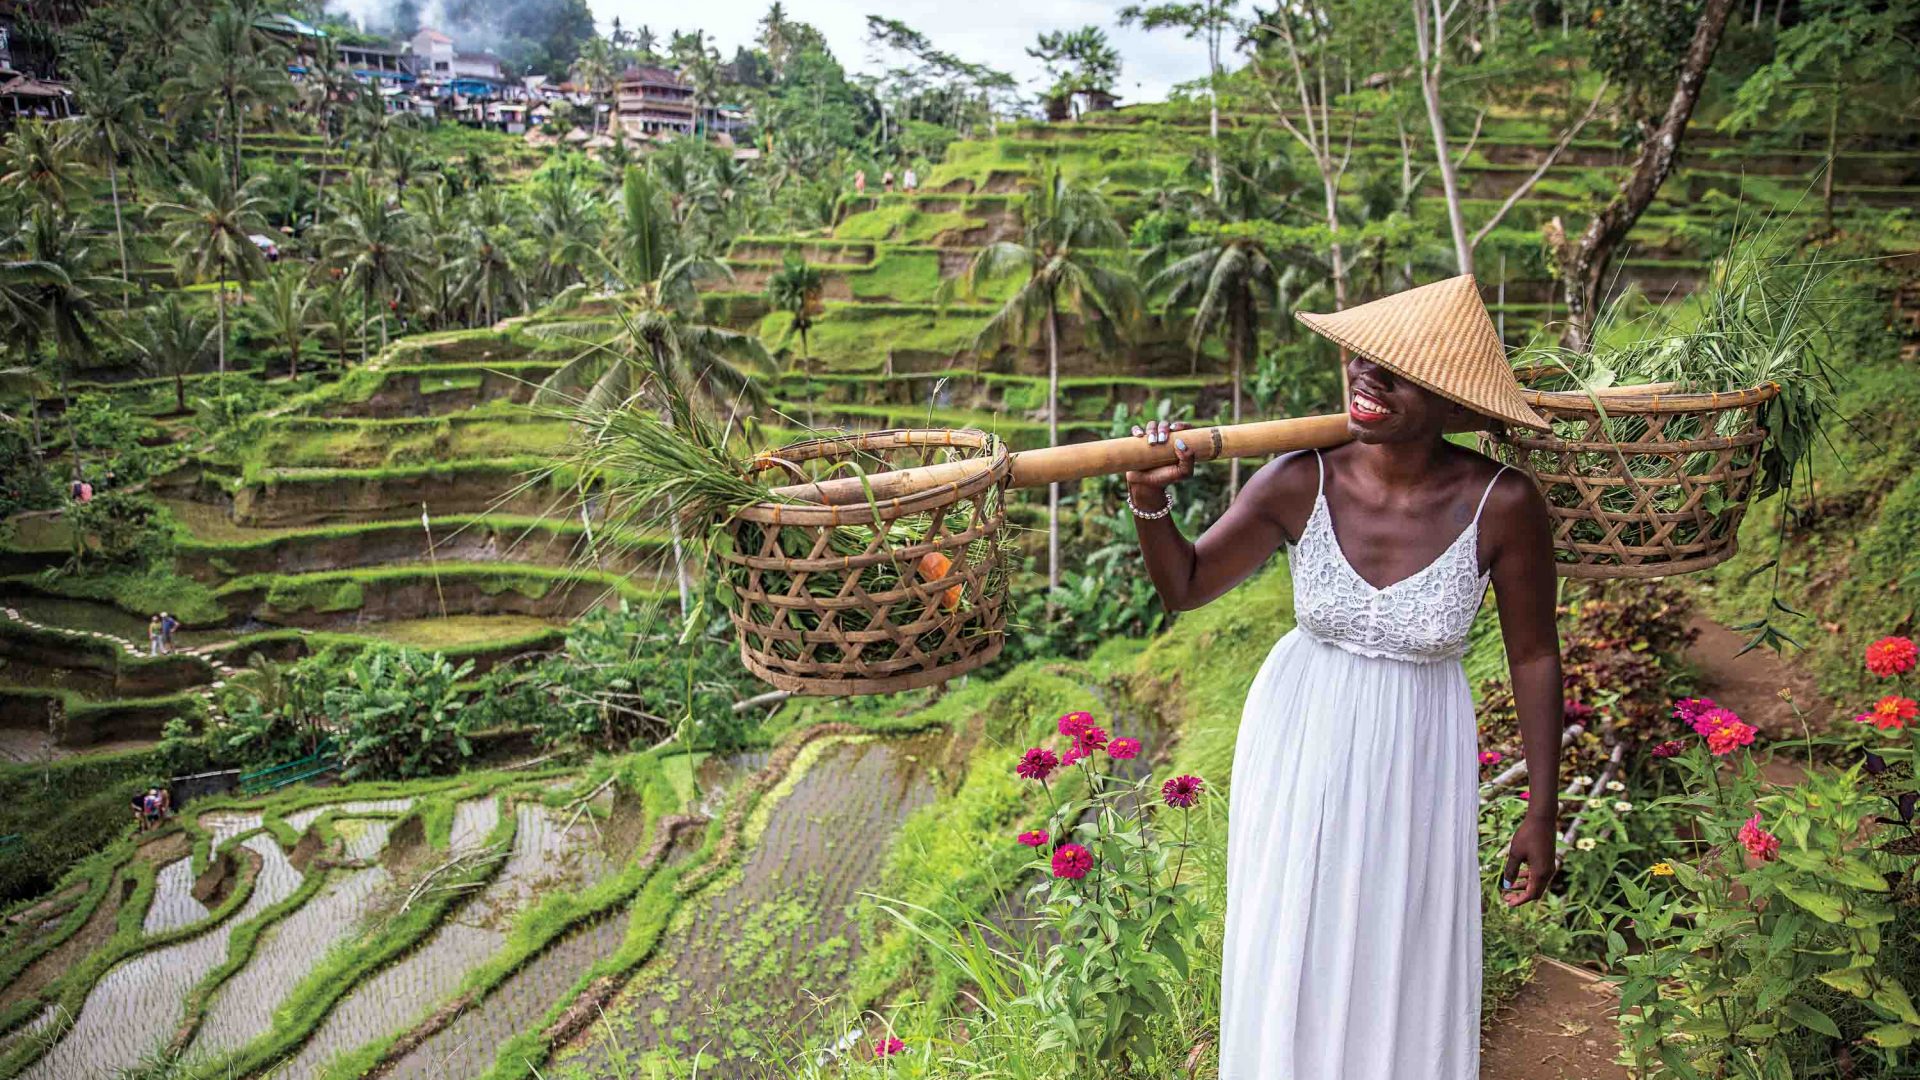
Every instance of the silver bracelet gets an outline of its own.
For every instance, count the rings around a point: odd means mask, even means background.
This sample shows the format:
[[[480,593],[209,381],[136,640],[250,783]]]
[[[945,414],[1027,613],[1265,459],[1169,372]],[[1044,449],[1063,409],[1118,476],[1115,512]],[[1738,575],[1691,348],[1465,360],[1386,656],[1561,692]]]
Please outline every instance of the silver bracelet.
[[[1166,499],[1166,505],[1158,511],[1152,512],[1144,512],[1134,503],[1131,491],[1129,491],[1127,498],[1127,504],[1135,517],[1142,520],[1157,520],[1168,517],[1172,510],[1171,489],[1162,489]]]

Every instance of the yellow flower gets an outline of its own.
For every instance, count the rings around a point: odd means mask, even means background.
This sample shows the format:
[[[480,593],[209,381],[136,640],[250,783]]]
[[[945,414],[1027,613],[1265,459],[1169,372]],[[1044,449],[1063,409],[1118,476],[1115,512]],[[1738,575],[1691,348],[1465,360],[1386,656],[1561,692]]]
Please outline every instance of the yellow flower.
[[[1662,861],[1651,865],[1649,872],[1654,876],[1673,876],[1674,872],[1672,867],[1668,862]]]

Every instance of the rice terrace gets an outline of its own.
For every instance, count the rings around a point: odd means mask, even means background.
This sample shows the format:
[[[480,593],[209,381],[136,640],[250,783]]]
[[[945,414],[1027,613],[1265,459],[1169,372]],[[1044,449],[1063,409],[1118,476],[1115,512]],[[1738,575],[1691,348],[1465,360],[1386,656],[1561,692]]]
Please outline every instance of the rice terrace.
[[[1467,1043],[1427,1061],[1441,1080],[1889,1080],[1920,1075],[1920,627],[1920,3],[1915,0],[1331,0],[1114,5],[1089,26],[1046,11],[867,10],[833,0],[671,14],[628,0],[0,0],[0,1079],[996,1077],[1378,1080],[1427,1005],[1444,1004]],[[1440,569],[1471,556],[1457,646],[1416,657],[1348,649],[1338,664],[1459,663],[1459,742],[1427,761],[1432,728],[1282,753],[1279,783],[1248,752],[1290,646],[1361,627],[1397,641],[1435,622]],[[1335,928],[1457,829],[1475,1001],[1408,966],[1335,1002],[1324,989],[1402,933],[1398,924]],[[1435,500],[1366,500],[1360,464],[1432,401],[1434,458],[1481,470],[1434,539],[1400,523]],[[1516,651],[1517,579],[1501,568],[1513,498],[1539,508],[1536,614],[1558,657]],[[1249,857],[1306,930],[1247,944]],[[1400,823],[1343,863],[1342,805]],[[1243,973],[1298,944],[1310,959],[1247,1001]],[[1419,873],[1406,909],[1439,910],[1448,877]],[[1461,379],[1449,364],[1470,337],[1498,369]],[[1313,764],[1333,753],[1354,779],[1315,794]],[[1421,803],[1431,767],[1463,801]]]

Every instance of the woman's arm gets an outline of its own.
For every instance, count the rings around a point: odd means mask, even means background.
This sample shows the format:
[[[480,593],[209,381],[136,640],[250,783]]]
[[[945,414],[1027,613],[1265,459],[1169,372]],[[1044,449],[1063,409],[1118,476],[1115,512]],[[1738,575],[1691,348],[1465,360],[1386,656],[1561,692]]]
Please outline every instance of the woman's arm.
[[[1502,878],[1508,906],[1534,901],[1547,892],[1556,868],[1556,821],[1561,738],[1564,721],[1564,694],[1556,620],[1557,582],[1549,514],[1539,491],[1518,472],[1501,477],[1487,509],[1494,557],[1490,567],[1509,666],[1529,782],[1528,809],[1510,847]]]
[[[1275,510],[1290,503],[1298,485],[1298,470],[1283,469],[1289,458],[1270,462],[1253,476],[1226,512],[1194,543],[1184,538],[1170,516],[1153,519],[1134,519],[1147,570],[1165,606],[1171,611],[1194,609],[1212,601],[1252,575],[1289,537]],[[1155,443],[1173,442],[1178,462],[1151,470],[1127,472],[1131,500],[1140,512],[1153,513],[1171,505],[1169,486],[1192,475],[1195,458],[1178,433],[1189,427],[1185,424],[1150,421],[1134,433]]]

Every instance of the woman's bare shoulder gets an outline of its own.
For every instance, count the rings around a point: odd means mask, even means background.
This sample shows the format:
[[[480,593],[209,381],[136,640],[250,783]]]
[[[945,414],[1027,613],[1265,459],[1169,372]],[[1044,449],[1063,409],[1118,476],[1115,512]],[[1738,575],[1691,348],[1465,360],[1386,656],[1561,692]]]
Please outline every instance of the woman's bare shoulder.
[[[1245,501],[1263,514],[1280,522],[1290,538],[1297,538],[1320,488],[1320,466],[1312,450],[1284,455],[1262,466],[1246,484],[1237,501]]]

